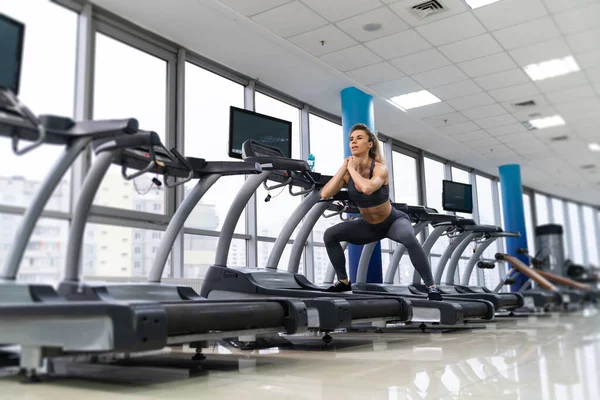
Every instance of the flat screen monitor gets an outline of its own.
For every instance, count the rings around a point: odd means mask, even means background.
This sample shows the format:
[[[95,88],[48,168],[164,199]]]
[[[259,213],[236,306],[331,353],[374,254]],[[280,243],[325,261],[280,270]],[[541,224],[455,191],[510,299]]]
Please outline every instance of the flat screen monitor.
[[[443,180],[443,186],[442,199],[443,209],[447,211],[470,213],[474,212],[473,211],[472,185],[459,183],[447,180]]]
[[[228,153],[230,157],[242,159],[242,144],[247,140],[252,139],[269,146],[275,147],[281,150],[284,157],[291,158],[292,130],[292,123],[288,121],[231,106],[230,111],[229,140],[229,146]]]
[[[18,94],[20,79],[24,37],[25,25],[0,13],[0,89],[9,89],[16,95]]]

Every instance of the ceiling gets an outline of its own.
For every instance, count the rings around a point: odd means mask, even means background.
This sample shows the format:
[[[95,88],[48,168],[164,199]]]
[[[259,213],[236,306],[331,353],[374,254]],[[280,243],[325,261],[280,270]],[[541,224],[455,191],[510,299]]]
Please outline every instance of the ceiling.
[[[439,0],[447,10],[423,19],[408,10],[424,0],[171,0],[93,0],[96,4],[209,58],[263,82],[298,99],[340,116],[340,89],[354,85],[375,97],[376,127],[378,131],[443,157],[497,176],[497,166],[509,163],[521,164],[524,185],[558,196],[600,205],[600,153],[588,150],[588,143],[600,140],[600,0],[504,0],[473,10],[462,0]],[[533,82],[523,70],[525,65],[573,55],[581,71]],[[443,101],[405,111],[387,102],[390,97],[426,89]],[[564,126],[529,131],[522,123],[533,118],[558,115],[567,122]],[[368,24],[381,24],[380,30],[368,31],[362,27]],[[534,106],[518,107],[515,103],[535,101]],[[551,141],[558,136],[567,136],[567,141]]]

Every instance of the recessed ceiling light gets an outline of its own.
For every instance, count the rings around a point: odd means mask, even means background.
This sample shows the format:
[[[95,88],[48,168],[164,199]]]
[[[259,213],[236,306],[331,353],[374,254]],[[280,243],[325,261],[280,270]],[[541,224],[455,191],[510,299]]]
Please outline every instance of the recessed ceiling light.
[[[596,143],[590,143],[588,146],[591,151],[595,151],[596,152],[600,151],[600,144]]]
[[[554,115],[554,116],[535,119],[530,120],[524,123],[530,130],[535,129],[541,129],[558,126],[565,125],[566,123],[564,119],[559,115]]]
[[[554,59],[535,64],[526,65],[523,69],[533,81],[538,81],[568,74],[574,72],[579,71],[580,67],[572,56],[566,56],[568,57]]]
[[[473,9],[474,9],[488,5],[500,1],[498,0],[465,0],[468,5]]]
[[[378,23],[369,23],[363,26],[363,30],[367,31],[368,32],[374,32],[379,30],[382,28],[382,24]]]
[[[427,90],[421,90],[421,91],[405,94],[398,96],[392,97],[390,100],[394,103],[407,110],[432,104],[441,102],[441,100]]]

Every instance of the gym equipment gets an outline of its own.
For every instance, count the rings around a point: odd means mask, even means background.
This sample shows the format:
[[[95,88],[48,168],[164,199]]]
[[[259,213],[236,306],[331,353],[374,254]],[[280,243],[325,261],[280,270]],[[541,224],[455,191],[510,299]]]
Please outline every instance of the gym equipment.
[[[364,246],[359,261],[356,283],[352,283],[353,293],[365,294],[396,295],[410,299],[413,307],[413,322],[421,322],[438,323],[444,325],[456,325],[471,320],[483,319],[490,320],[494,318],[494,308],[492,304],[484,300],[469,300],[445,299],[441,301],[433,301],[427,300],[427,294],[415,294],[406,286],[394,285],[392,275],[392,282],[379,283],[366,283],[367,272],[370,258],[376,243],[371,243]],[[440,214],[434,209],[418,206],[410,206],[400,203],[392,203],[393,207],[407,214],[414,224],[415,235],[419,234],[433,220],[455,220],[454,216]],[[341,204],[336,204],[331,199],[329,209],[335,211],[341,211],[353,214],[358,214],[360,210],[348,199]],[[390,265],[399,262],[407,249],[400,243],[390,261]],[[326,283],[334,280],[334,271],[330,262],[326,274]]]
[[[307,161],[285,158],[279,149],[248,139],[243,146],[243,158],[248,162],[257,162],[261,164],[263,173],[249,177],[240,189],[225,219],[218,242],[215,264],[210,267],[206,274],[201,291],[201,295],[210,299],[224,299],[278,296],[310,299],[325,297],[343,299],[350,313],[352,325],[366,323],[384,324],[389,321],[409,321],[412,317],[412,308],[409,300],[392,297],[379,297],[359,295],[348,293],[333,293],[325,292],[324,288],[312,284],[304,276],[277,269],[283,251],[294,230],[310,210],[319,202],[321,185],[316,183],[322,180],[321,174],[311,173]],[[307,195],[300,204],[289,216],[276,241],[264,269],[244,267],[243,268],[227,266],[227,259],[235,227],[246,204],[261,184],[270,190],[287,186],[292,195]],[[268,179],[277,183],[269,188],[266,183]],[[294,192],[293,187],[299,187],[300,191]],[[295,243],[305,243],[296,238]]]
[[[541,269],[563,277],[567,276],[565,261],[563,235],[563,226],[556,224],[547,224],[545,225],[537,226],[535,229],[535,240],[537,252],[536,257],[537,258],[542,261]]]

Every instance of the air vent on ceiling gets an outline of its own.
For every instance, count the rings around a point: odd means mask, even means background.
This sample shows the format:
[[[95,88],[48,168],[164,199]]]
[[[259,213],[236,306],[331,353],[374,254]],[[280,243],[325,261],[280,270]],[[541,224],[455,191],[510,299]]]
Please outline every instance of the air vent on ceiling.
[[[585,170],[589,170],[597,168],[595,164],[587,164],[580,167],[580,168]]]
[[[550,141],[555,142],[566,141],[568,140],[568,136],[566,135],[563,135],[561,136],[552,137],[550,140]]]
[[[513,107],[516,108],[535,107],[536,106],[536,102],[533,100],[530,100],[526,101],[515,103],[512,104]]]
[[[440,0],[431,0],[412,6],[410,9],[416,16],[422,19],[429,17],[433,15],[445,12],[447,9],[444,5]]]

